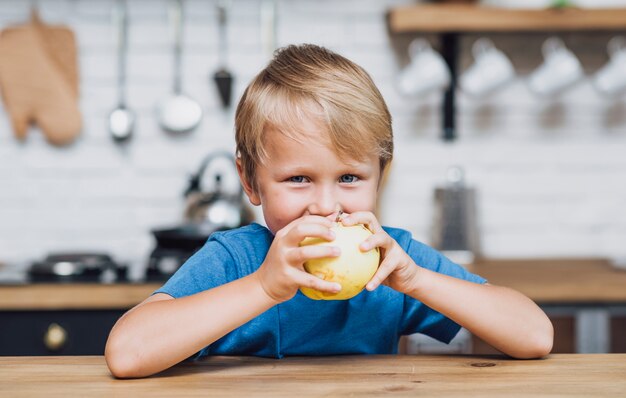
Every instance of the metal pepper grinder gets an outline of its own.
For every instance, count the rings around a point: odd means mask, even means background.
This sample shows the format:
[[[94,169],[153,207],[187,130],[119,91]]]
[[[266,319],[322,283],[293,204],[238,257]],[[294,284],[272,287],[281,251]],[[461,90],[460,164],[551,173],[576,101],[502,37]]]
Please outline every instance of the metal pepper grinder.
[[[476,213],[476,189],[466,186],[465,181],[464,170],[459,166],[451,166],[446,173],[446,181],[445,185],[437,187],[434,192],[434,216],[432,245],[453,261],[461,265],[471,264],[475,257],[479,255],[479,236]]]

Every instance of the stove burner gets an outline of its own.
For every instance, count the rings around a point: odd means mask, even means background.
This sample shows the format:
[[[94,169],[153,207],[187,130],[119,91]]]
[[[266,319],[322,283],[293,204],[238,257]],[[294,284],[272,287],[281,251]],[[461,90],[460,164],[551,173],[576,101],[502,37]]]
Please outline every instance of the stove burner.
[[[96,253],[55,253],[47,256],[43,261],[32,264],[27,273],[29,282],[61,282],[65,283],[74,282],[88,282],[109,283],[123,281],[127,280],[127,267],[117,263],[108,254]]]
[[[159,229],[151,230],[156,240],[156,244],[150,256],[146,273],[146,279],[160,281],[166,280],[190,257],[204,245],[211,234],[216,231],[227,229],[224,227],[206,223],[200,224],[186,224],[171,228]]]
[[[146,278],[149,280],[166,280],[190,257],[194,254],[196,250],[174,249],[170,248],[156,247],[152,252],[150,256],[146,273]]]

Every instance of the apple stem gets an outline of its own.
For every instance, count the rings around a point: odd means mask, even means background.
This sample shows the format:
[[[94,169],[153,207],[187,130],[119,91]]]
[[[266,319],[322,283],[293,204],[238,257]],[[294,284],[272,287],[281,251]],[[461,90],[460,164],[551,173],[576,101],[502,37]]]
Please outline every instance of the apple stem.
[[[335,220],[335,222],[339,222],[341,221],[341,217],[344,212],[341,210],[339,210]]]

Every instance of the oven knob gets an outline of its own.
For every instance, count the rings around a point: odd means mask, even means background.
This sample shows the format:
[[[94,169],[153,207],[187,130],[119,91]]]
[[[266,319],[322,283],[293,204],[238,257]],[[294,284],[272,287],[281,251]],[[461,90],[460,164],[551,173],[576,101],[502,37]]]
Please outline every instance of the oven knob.
[[[49,326],[44,336],[44,343],[47,348],[52,351],[57,351],[61,349],[65,344],[67,340],[67,331],[63,327],[56,323],[49,324]]]

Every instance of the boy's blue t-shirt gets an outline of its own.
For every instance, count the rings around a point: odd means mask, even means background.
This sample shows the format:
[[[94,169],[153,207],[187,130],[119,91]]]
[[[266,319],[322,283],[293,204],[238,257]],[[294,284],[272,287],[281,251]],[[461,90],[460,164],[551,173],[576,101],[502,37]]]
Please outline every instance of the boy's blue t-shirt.
[[[198,356],[213,355],[247,355],[279,358],[285,356],[310,355],[371,354],[396,354],[399,336],[417,333],[421,333],[447,343],[455,336],[461,326],[411,297],[382,285],[372,292],[365,290],[351,299],[339,301],[321,301],[309,299],[299,291],[292,299],[275,306],[201,350]],[[212,234],[205,245],[184,264],[156,293],[165,293],[175,298],[187,296],[219,286],[243,277],[256,271],[264,260],[273,239],[271,232],[258,223],[236,229]],[[435,250],[413,239],[408,231],[385,227],[385,231],[408,253],[419,266],[447,275],[477,283],[484,283],[485,279],[470,273]]]

